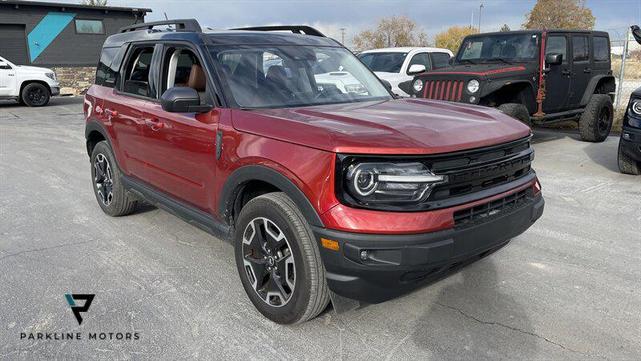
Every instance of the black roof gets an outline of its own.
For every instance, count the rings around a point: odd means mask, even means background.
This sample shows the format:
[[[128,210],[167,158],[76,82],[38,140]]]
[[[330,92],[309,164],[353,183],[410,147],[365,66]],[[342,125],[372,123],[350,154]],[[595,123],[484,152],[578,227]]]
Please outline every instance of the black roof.
[[[186,41],[199,45],[304,45],[342,47],[340,43],[330,37],[292,33],[255,30],[212,30],[204,32],[182,30],[178,31],[166,30],[162,31],[151,29],[135,30],[133,31],[123,28],[120,33],[109,36],[104,43],[104,47],[118,47],[125,43],[144,41],[159,41],[163,40]]]
[[[52,7],[70,9],[77,9],[96,10],[103,11],[126,12],[145,13],[152,12],[152,10],[148,8],[117,7],[111,6],[95,6],[78,4],[68,3],[58,3],[52,2],[32,1],[8,0],[0,0],[0,4],[5,4],[12,5],[20,7],[25,6],[29,6]]]
[[[469,35],[466,37],[482,36],[486,36],[512,34],[537,34],[541,33],[545,31],[549,33],[583,33],[588,34],[590,33],[602,35],[608,35],[608,33],[604,31],[590,30],[584,30],[562,29],[530,29],[526,30],[519,30],[503,32],[490,32],[474,34]]]

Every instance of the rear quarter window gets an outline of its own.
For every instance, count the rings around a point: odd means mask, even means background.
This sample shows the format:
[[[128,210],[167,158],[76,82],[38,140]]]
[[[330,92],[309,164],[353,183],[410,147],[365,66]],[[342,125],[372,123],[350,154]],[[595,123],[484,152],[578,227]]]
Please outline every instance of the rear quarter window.
[[[115,86],[118,76],[119,69],[126,49],[124,45],[123,47],[103,48],[96,72],[95,84],[112,88]]]
[[[608,38],[601,36],[594,36],[593,39],[593,43],[594,61],[601,62],[605,62],[610,61],[610,53],[608,43]]]

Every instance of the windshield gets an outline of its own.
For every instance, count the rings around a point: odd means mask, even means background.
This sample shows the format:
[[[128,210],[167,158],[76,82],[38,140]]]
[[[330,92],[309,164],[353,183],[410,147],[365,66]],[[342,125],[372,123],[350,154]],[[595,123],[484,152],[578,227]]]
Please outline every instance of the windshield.
[[[271,108],[343,103],[391,99],[390,94],[381,82],[347,49],[331,47],[304,46],[211,46],[210,51],[221,76],[227,84],[230,95],[240,108]]]
[[[404,61],[407,56],[407,53],[393,52],[378,52],[374,53],[364,53],[359,55],[360,60],[367,65],[373,72],[379,72],[400,73]]]
[[[468,37],[464,41],[457,55],[457,62],[462,63],[474,63],[498,61],[508,62],[521,61],[526,61],[535,59],[537,54],[539,36],[536,34],[496,34],[498,35],[478,36]]]

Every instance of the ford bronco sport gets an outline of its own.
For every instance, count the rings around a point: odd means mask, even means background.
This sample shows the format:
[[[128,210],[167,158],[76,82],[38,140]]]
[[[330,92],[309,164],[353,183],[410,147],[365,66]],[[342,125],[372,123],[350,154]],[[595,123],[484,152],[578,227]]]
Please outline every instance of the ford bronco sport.
[[[477,34],[465,37],[451,67],[439,69],[417,75],[413,81],[403,83],[402,88],[418,97],[453,101],[495,107],[507,114],[526,123],[547,124],[560,121],[577,120],[581,137],[585,141],[599,142],[604,141],[611,129],[613,117],[612,101],[615,89],[615,80],[611,73],[609,36],[607,32],[558,30],[540,31],[531,30]]]
[[[395,99],[381,81],[346,48],[314,29],[304,26],[263,27],[203,32],[195,19],[133,25],[106,39],[94,83],[85,96],[86,144],[90,157],[93,188],[99,205],[107,215],[122,216],[133,212],[139,200],[145,200],[167,210],[216,235],[232,240],[240,279],[249,299],[262,314],[279,323],[301,322],[317,316],[331,300],[337,311],[349,309],[360,301],[371,303],[387,300],[497,250],[532,225],[544,212],[541,188],[531,164],[530,128],[494,109],[429,100]],[[325,73],[329,64],[353,75],[362,85],[356,91],[338,89],[334,84],[318,81],[316,75]],[[157,29],[171,23],[171,30]]]
[[[619,170],[623,173],[637,175],[641,175],[641,88],[638,88],[631,94],[627,110],[624,115],[623,124],[623,128],[619,142],[618,155],[618,162]],[[641,28],[635,25],[631,27],[633,36],[638,43],[641,44]]]

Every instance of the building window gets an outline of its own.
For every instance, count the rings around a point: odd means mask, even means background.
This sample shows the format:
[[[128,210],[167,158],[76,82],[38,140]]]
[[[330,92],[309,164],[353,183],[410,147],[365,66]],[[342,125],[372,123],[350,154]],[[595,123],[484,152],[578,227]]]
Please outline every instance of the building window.
[[[76,33],[81,34],[104,34],[104,28],[102,20],[83,20],[77,19],[75,22]]]

